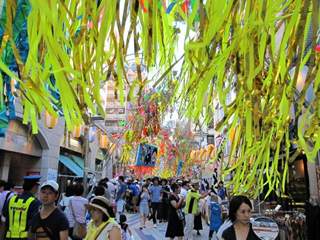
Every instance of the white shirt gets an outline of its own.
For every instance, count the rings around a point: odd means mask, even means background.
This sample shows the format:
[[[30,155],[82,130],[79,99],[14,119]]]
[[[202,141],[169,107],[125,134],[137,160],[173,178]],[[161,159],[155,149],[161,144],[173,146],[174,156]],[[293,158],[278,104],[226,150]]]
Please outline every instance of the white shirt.
[[[109,193],[112,199],[115,199],[116,188],[114,184],[112,182],[108,181],[107,184]]]
[[[0,215],[2,215],[2,210],[4,206],[6,198],[6,196],[8,201],[14,194],[12,191],[11,194],[10,193],[7,198],[7,194],[11,191],[2,191],[0,194]]]
[[[217,233],[218,240],[219,239],[223,238],[222,237],[223,232],[232,225],[232,222],[231,221],[227,219],[220,227]]]
[[[185,188],[181,187],[180,194],[181,197],[185,199],[186,199],[187,193],[188,192]]]
[[[59,203],[60,206],[65,207],[64,210],[65,214],[67,211],[66,209],[69,208],[69,203],[71,196],[67,197],[68,196],[63,196],[60,202]]]
[[[86,221],[86,214],[87,210],[86,209],[85,204],[88,204],[88,200],[87,199],[80,196],[73,196],[69,198],[69,204],[67,208],[66,206],[65,213],[69,222],[69,227],[72,228],[74,227],[75,222],[72,211],[73,210],[74,214],[76,218],[77,222],[81,223],[85,223]],[[71,209],[71,204],[72,206],[72,210]]]
[[[2,211],[6,200],[7,201],[16,193],[8,191],[4,191],[0,193],[0,222],[6,222],[6,218],[2,215]]]

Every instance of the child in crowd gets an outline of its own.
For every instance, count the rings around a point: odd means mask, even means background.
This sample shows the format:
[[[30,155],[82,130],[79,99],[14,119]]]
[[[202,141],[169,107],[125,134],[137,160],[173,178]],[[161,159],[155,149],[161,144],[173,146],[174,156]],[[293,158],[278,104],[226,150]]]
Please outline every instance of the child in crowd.
[[[121,234],[121,239],[124,240],[128,240],[132,239],[132,233],[128,226],[129,225],[125,222],[127,221],[126,215],[122,214],[121,214],[119,218],[120,218]]]
[[[208,206],[208,210],[209,214],[208,214],[210,221],[209,230],[210,228],[209,235],[209,240],[211,240],[214,234],[214,238],[212,239],[217,239],[216,236],[216,234],[222,223],[222,211],[221,207],[219,203],[219,198],[216,194],[212,193],[211,194],[210,202]]]

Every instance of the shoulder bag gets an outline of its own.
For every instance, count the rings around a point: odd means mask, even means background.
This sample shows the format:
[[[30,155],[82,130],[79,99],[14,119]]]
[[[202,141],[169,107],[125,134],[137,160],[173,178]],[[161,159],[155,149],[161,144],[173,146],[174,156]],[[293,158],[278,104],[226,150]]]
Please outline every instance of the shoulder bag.
[[[86,227],[86,223],[79,223],[76,218],[74,210],[72,206],[72,199],[70,199],[70,207],[75,223],[73,229],[73,234],[72,232],[73,237],[80,238],[85,238],[87,231]]]

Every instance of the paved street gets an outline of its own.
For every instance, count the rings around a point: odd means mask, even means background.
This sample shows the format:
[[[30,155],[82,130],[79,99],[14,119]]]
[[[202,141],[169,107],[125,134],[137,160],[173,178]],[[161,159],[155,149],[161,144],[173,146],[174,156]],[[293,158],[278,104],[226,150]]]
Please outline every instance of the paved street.
[[[126,213],[127,218],[128,220],[127,222],[134,236],[134,240],[160,240],[165,239],[165,235],[167,224],[168,223],[159,223],[157,227],[153,227],[152,221],[147,222],[147,227],[142,230],[139,229],[140,223],[139,215],[137,214],[130,214]],[[197,235],[195,230],[194,232],[194,239],[197,240],[201,240],[208,239],[208,234],[209,232],[208,227],[203,221],[203,226],[204,230],[200,231],[202,235],[198,236]]]

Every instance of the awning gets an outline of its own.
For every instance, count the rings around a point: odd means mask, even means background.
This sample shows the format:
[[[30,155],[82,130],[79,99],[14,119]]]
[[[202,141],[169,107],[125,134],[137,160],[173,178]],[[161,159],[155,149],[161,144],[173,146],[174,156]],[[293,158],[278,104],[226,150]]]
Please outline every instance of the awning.
[[[84,167],[84,159],[80,157],[74,155],[70,155],[70,157],[77,165],[81,167],[82,170]]]
[[[64,155],[60,155],[59,160],[63,165],[64,165],[77,176],[82,177],[83,175],[83,159],[82,159],[78,157],[72,156],[68,157]],[[79,160],[82,160],[82,166],[80,166],[81,164],[81,161]],[[75,162],[74,158],[78,159]],[[79,163],[80,165],[78,165],[78,161]]]

